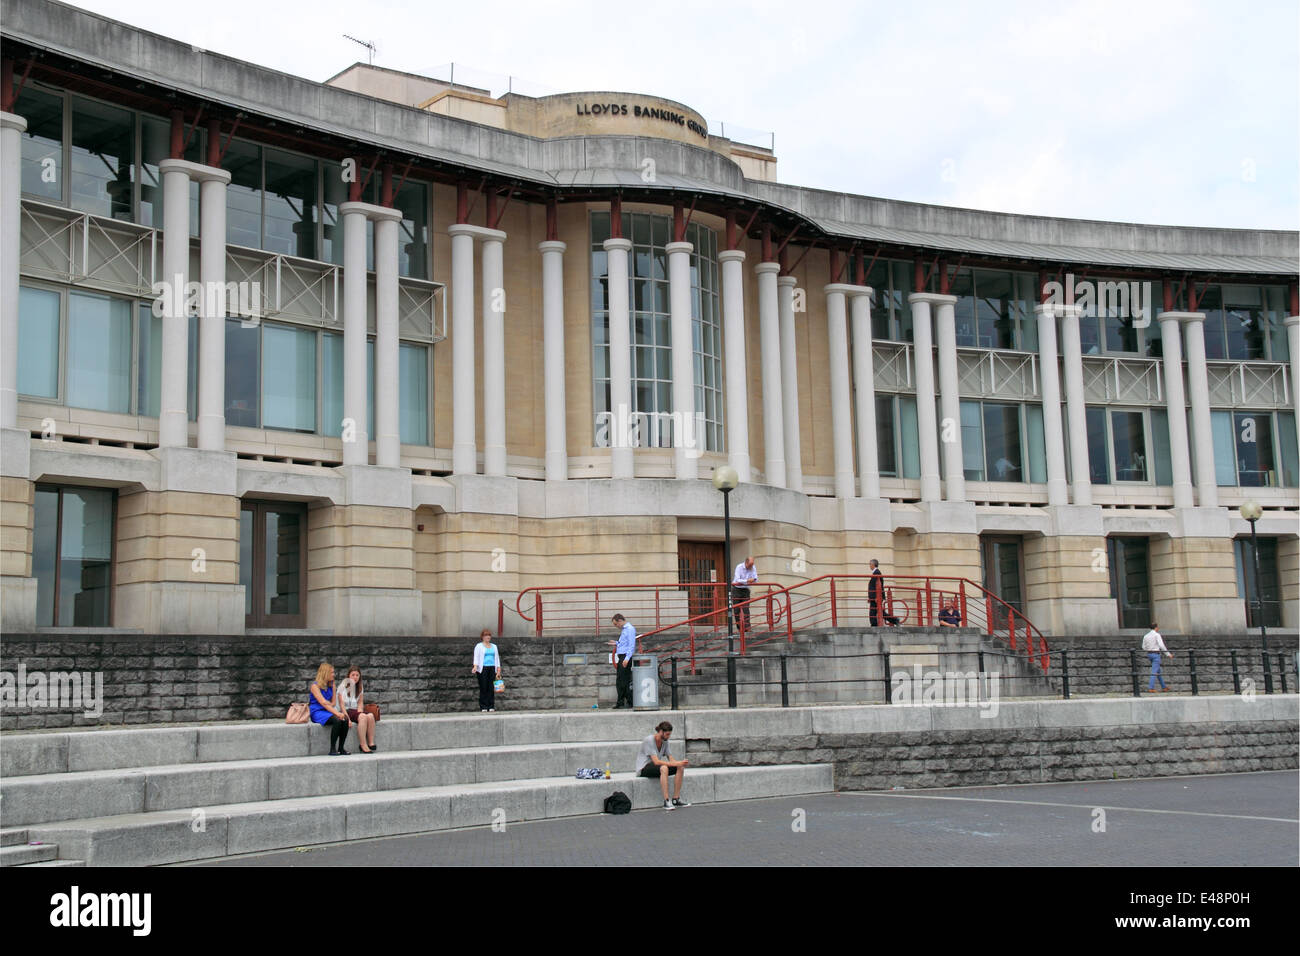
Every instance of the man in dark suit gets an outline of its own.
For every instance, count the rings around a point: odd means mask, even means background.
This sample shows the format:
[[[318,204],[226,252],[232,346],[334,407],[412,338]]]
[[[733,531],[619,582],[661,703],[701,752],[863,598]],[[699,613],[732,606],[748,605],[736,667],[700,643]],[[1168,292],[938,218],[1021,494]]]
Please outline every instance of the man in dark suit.
[[[879,568],[879,562],[875,559],[871,559],[869,563],[872,570],[872,575],[869,585],[869,617],[871,627],[879,626],[879,612],[884,611],[884,618],[887,625],[896,627],[899,623],[899,617],[888,614],[885,602],[884,577]]]

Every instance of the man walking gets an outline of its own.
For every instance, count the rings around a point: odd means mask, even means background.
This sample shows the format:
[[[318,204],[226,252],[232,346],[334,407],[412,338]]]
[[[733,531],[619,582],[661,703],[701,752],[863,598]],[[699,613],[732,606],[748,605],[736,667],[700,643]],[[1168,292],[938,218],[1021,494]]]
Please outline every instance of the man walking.
[[[663,800],[663,810],[669,810],[690,806],[689,802],[681,799],[685,770],[688,760],[672,760],[669,749],[669,740],[673,729],[671,723],[663,721],[655,729],[655,733],[645,738],[637,757],[636,775],[652,779],[659,778]],[[675,778],[673,799],[669,800],[668,780],[671,775]]]
[[[632,658],[636,651],[637,635],[634,627],[620,614],[615,614],[611,622],[622,630],[616,643],[615,655],[617,703],[615,709],[633,708],[631,670]]]
[[[1161,652],[1172,660],[1172,653],[1168,651],[1158,629],[1158,624],[1153,623],[1150,630],[1144,635],[1142,642],[1142,649],[1147,655],[1151,664],[1148,692],[1155,692],[1155,685],[1158,679],[1160,685],[1160,691],[1163,692],[1167,689],[1161,672]]]
[[[758,577],[753,557],[749,556],[740,564],[736,567],[732,581],[732,604],[735,609],[736,625],[746,632],[750,627],[750,609],[747,603],[751,597],[750,586],[758,583]],[[745,606],[735,607],[742,604]]]

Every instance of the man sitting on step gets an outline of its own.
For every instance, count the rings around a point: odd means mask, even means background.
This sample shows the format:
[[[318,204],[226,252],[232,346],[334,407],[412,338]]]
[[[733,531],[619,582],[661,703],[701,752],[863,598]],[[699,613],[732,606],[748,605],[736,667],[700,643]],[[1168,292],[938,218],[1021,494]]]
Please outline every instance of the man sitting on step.
[[[636,774],[651,779],[659,778],[663,799],[663,809],[668,810],[690,806],[689,802],[681,799],[681,794],[687,760],[675,760],[670,757],[669,740],[673,729],[671,723],[663,720],[655,729],[655,734],[645,737],[637,757]],[[675,779],[673,799],[669,800],[668,779],[672,775]]]

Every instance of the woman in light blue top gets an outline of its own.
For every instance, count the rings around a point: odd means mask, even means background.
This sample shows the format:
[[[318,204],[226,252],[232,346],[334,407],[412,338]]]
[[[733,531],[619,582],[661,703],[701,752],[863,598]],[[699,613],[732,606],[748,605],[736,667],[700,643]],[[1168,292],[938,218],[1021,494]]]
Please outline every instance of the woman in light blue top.
[[[496,645],[492,643],[490,630],[484,629],[481,633],[481,642],[475,646],[472,672],[477,675],[479,686],[479,700],[481,712],[494,712],[494,681],[501,675],[501,657]]]

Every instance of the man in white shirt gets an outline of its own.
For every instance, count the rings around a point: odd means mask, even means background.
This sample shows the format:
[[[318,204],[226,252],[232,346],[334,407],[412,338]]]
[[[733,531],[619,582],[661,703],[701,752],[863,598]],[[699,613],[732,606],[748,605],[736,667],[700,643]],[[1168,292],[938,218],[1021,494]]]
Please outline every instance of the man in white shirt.
[[[1172,654],[1167,648],[1158,630],[1158,624],[1153,623],[1150,630],[1145,634],[1142,640],[1142,649],[1147,655],[1151,663],[1151,668],[1148,692],[1155,692],[1155,683],[1159,680],[1161,693],[1167,689],[1161,673],[1161,652],[1172,660]]]
[[[758,583],[758,577],[753,557],[749,556],[735,568],[732,581],[732,606],[747,602],[751,599],[750,586]],[[735,610],[736,622],[739,627],[743,618],[743,630],[748,631],[750,627],[750,606],[746,605]]]

